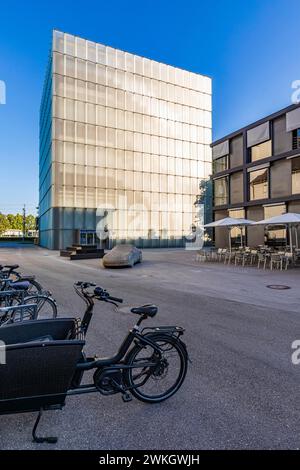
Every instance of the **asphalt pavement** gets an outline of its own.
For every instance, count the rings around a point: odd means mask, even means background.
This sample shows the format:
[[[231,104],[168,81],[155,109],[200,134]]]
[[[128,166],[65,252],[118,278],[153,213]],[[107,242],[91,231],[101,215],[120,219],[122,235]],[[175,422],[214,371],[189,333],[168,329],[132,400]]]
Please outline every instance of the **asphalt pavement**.
[[[20,263],[22,272],[36,275],[38,280],[52,292],[58,303],[60,315],[81,316],[85,307],[73,289],[73,281],[90,280],[108,289],[111,295],[125,298],[125,306],[117,313],[109,304],[97,304],[87,339],[87,353],[107,356],[115,352],[127,331],[134,324],[135,318],[126,307],[152,302],[159,306],[159,312],[155,319],[147,321],[148,325],[177,324],[187,328],[184,337],[192,361],[184,385],[173,398],[157,405],[148,405],[135,400],[125,404],[119,395],[104,397],[97,394],[69,397],[63,411],[45,412],[40,427],[40,434],[58,435],[56,446],[32,444],[31,430],[36,414],[3,415],[0,419],[0,449],[253,449],[298,449],[300,445],[299,421],[300,407],[299,391],[300,367],[291,363],[291,343],[300,337],[300,296],[299,291],[300,269],[282,273],[239,267],[196,263],[194,253],[181,250],[144,250],[144,262],[132,269],[104,270],[100,260],[71,261],[59,257],[58,253],[38,248],[4,246],[0,251],[0,262]],[[268,289],[269,284],[287,284],[291,289],[280,291]]]

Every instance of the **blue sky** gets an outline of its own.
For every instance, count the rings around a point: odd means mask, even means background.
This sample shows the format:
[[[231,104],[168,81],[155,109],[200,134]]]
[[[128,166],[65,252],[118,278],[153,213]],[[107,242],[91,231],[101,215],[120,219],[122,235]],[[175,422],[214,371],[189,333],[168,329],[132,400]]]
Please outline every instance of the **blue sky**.
[[[2,2],[0,9],[0,80],[6,81],[7,93],[7,104],[0,106],[0,211],[19,211],[25,202],[29,211],[33,211],[38,202],[38,125],[39,105],[52,28],[59,29],[163,62],[208,75],[213,78],[213,138],[218,138],[248,123],[286,106],[291,103],[291,81],[300,79],[299,60],[300,37],[299,20],[300,3],[296,0],[186,0],[170,0],[84,1],[68,0],[35,2],[29,1]]]

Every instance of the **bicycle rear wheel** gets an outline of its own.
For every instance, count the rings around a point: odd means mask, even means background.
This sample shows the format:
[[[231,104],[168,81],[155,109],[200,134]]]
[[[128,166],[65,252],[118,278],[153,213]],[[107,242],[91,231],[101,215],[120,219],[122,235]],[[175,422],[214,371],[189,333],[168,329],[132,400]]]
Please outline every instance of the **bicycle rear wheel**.
[[[22,304],[36,304],[37,306],[37,310],[36,317],[34,318],[28,318],[31,319],[43,319],[56,318],[57,316],[57,307],[55,302],[52,298],[45,295],[37,294],[35,295],[31,295],[25,298]]]
[[[33,279],[31,279],[21,278],[22,281],[27,281],[29,282],[29,286],[27,290],[27,291],[30,295],[41,294],[43,289],[40,283]]]
[[[187,371],[188,359],[186,349],[184,345],[179,339],[166,334],[152,334],[148,334],[147,338],[154,342],[160,349],[159,353],[150,345],[137,344],[128,354],[125,361],[127,365],[135,366],[134,368],[124,369],[124,382],[129,389],[133,396],[142,401],[150,403],[157,403],[167,399],[176,393],[181,386],[185,378]],[[147,363],[152,364],[147,367]]]

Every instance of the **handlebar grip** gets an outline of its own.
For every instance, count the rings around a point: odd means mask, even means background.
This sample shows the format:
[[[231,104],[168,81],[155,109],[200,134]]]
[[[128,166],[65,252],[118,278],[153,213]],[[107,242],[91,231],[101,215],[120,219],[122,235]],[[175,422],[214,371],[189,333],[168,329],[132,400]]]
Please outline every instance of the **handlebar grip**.
[[[110,296],[108,296],[108,300],[110,300],[120,303],[124,302],[123,301],[123,299]]]

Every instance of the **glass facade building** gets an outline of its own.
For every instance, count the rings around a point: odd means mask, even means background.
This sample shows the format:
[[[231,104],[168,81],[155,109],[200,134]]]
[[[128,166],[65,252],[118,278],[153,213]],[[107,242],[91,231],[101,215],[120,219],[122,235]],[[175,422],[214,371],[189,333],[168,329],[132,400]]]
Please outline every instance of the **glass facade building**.
[[[193,73],[54,30],[53,41],[46,76],[40,112],[40,244],[51,249],[62,249],[78,240],[78,231],[95,231],[98,225],[105,225],[112,244],[125,241],[133,241],[139,247],[182,246],[185,235],[189,233],[195,217],[195,203],[200,181],[211,175],[211,78]]]

